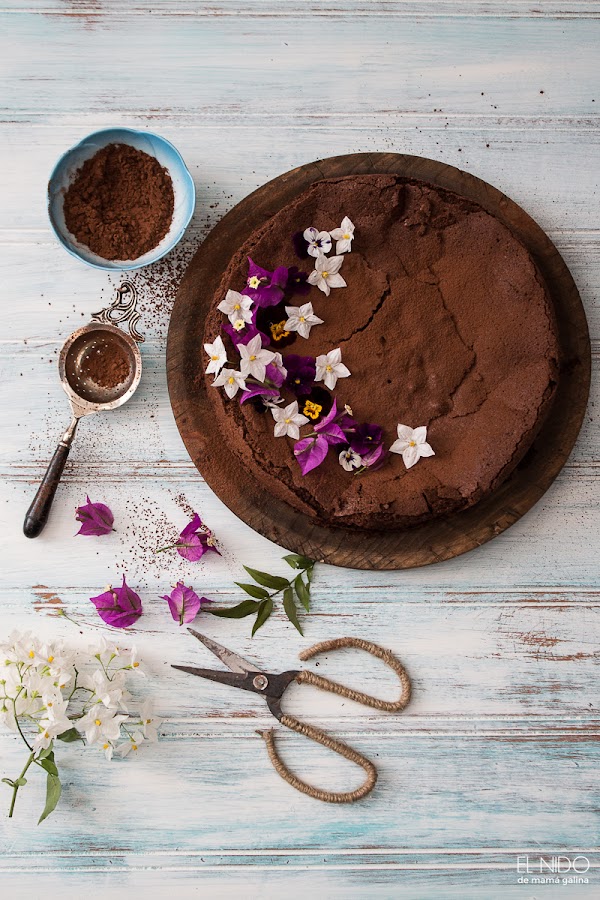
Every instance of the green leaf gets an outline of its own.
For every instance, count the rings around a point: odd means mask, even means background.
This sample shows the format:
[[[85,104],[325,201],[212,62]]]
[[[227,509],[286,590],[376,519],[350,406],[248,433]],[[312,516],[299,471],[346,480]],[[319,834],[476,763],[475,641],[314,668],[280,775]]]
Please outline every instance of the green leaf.
[[[294,586],[299,599],[307,612],[309,611],[310,605],[310,589],[308,585],[304,583],[301,573],[294,581]]]
[[[264,599],[269,596],[267,591],[265,589],[252,584],[235,582],[235,584],[244,590],[248,594],[253,597],[260,600]]]
[[[13,788],[15,787],[15,783],[12,779],[8,778],[3,778],[2,777],[1,782],[6,784]]]
[[[313,561],[303,556],[296,554],[290,554],[283,557],[283,558],[292,568],[305,570],[312,567],[315,563]]]
[[[61,795],[62,789],[60,780],[58,775],[48,773],[47,777],[46,800],[44,809],[38,821],[38,825],[49,816],[56,807]]]
[[[39,765],[49,774],[54,776],[58,776],[58,770],[55,763],[53,751],[47,757],[40,760]]]
[[[252,629],[252,637],[260,627],[264,624],[271,614],[273,607],[273,602],[271,596],[260,603],[258,611],[254,625]]]
[[[288,618],[301,635],[303,634],[302,629],[299,623],[294,598],[293,589],[290,587],[284,591],[283,600],[283,608]]]
[[[79,740],[83,740],[83,738],[79,731],[74,727],[73,727],[58,735],[58,739],[64,742],[74,742]]]
[[[253,600],[248,599],[243,601],[239,604],[233,607],[221,609],[212,609],[206,605],[205,610],[216,616],[228,618],[239,619],[252,614],[258,610],[261,604],[260,604]]]
[[[312,582],[313,576],[314,562],[313,562],[310,567],[308,567],[306,571],[307,579],[309,583]]]
[[[286,588],[289,584],[288,580],[279,576],[276,576],[244,566],[244,568],[254,581],[261,585],[278,590]]]
[[[24,786],[27,784],[27,780],[25,777],[21,776],[15,782],[15,786],[20,786],[18,787]]]
[[[53,743],[52,740],[47,748],[43,749],[38,753],[37,758],[38,761],[50,756],[53,752]]]

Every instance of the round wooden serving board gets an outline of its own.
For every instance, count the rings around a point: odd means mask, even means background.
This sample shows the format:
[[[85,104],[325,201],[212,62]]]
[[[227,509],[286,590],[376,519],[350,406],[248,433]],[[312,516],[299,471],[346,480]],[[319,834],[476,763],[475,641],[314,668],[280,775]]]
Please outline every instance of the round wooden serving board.
[[[566,265],[547,235],[519,206],[492,186],[457,168],[425,158],[396,154],[361,153],[330,158],[305,165],[275,178],[242,201],[219,222],[195,254],[182,281],[170,321],[167,350],[167,370],[170,398],[177,425],[191,458],[207,482],[234,513],[261,534],[287,549],[330,564],[365,569],[399,569],[420,566],[455,557],[495,537],[519,519],[539,500],[564,465],[577,438],[586,408],[590,379],[590,343],[584,310],[576,287]],[[494,493],[467,510],[403,531],[371,532],[319,526],[307,516],[265,493],[222,442],[204,381],[195,379],[201,366],[204,323],[220,280],[233,254],[257,228],[316,181],[339,175],[389,173],[423,180],[474,200],[508,226],[529,250],[544,275],[556,311],[562,355],[561,375],[555,401],[540,433],[520,465]]]

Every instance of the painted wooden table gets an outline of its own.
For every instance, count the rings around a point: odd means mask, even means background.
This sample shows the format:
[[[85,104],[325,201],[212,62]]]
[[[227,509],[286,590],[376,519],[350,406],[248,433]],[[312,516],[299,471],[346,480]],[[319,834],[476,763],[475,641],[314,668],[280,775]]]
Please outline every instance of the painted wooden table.
[[[165,719],[163,739],[134,758],[107,763],[98,752],[67,747],[62,754],[64,794],[55,815],[36,828],[44,785],[32,777],[11,820],[2,818],[1,884],[4,898],[50,898],[83,892],[90,897],[293,897],[539,897],[554,888],[520,883],[524,857],[587,855],[589,884],[554,887],[563,896],[598,896],[598,669],[600,629],[597,378],[580,442],[560,477],[536,508],[498,539],[452,562],[399,573],[368,573],[320,566],[314,586],[314,608],[301,639],[279,611],[253,641],[247,623],[204,618],[203,630],[234,648],[276,667],[291,667],[299,650],[325,637],[356,634],[389,646],[405,661],[414,679],[414,701],[404,716],[384,716],[301,687],[289,696],[288,710],[334,731],[377,761],[381,781],[369,799],[350,807],[325,806],[295,792],[275,776],[254,729],[271,724],[259,699],[173,673],[170,662],[200,660],[200,651],[172,622],[160,597],[178,577],[220,602],[238,601],[242,563],[283,572],[282,551],[242,525],[210,492],[188,459],[170,413],[163,357],[170,306],[185,262],[204,235],[232,205],[269,178],[311,159],[346,152],[382,150],[425,155],[463,167],[505,191],[534,216],[559,247],[577,282],[588,313],[595,358],[600,336],[600,229],[598,213],[599,3],[443,0],[321,3],[175,0],[1,0],[0,236],[3,297],[0,360],[2,534],[1,633],[28,628],[79,643],[105,633],[88,598],[125,572],[145,601],[146,614],[130,636],[148,662],[148,685]],[[66,255],[50,233],[44,205],[46,179],[57,155],[87,133],[112,123],[156,130],[178,145],[192,172],[198,190],[197,212],[182,247],[165,263],[136,275],[146,331],[143,384],[128,407],[83,423],[47,530],[33,543],[21,536],[21,519],[69,412],[55,373],[57,353],[64,337],[109,300],[119,279],[87,268]],[[190,506],[200,511],[221,542],[224,557],[193,565],[154,550],[184,527]],[[294,734],[280,738],[287,761],[322,785],[346,786],[356,772]],[[87,492],[114,508],[118,531],[106,538],[76,538],[73,512]],[[322,660],[320,669],[357,687],[382,678],[381,692],[394,690],[376,663],[350,652]],[[0,734],[1,775],[18,772],[22,747],[11,733]],[[79,625],[55,616],[61,606]]]

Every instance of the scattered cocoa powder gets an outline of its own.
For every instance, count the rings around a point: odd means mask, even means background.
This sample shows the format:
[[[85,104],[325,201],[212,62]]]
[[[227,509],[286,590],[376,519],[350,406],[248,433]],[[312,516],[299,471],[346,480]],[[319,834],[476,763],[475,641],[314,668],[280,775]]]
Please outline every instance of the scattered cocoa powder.
[[[174,203],[173,185],[169,174],[154,157],[129,145],[112,143],[100,150],[82,165],[66,192],[64,202],[65,224],[75,239],[106,260],[134,260],[156,247],[168,231],[173,217]]]
[[[124,350],[119,346],[100,343],[95,349],[86,356],[81,365],[81,374],[92,381],[100,387],[109,388],[114,388],[123,383],[130,373],[130,362]]]

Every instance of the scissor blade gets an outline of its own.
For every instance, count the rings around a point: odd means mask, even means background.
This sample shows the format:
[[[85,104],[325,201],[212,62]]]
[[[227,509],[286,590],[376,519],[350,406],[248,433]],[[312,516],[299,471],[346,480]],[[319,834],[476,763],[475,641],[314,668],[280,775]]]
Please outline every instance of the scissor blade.
[[[247,679],[245,673],[237,673],[229,671],[225,671],[206,669],[195,667],[179,665],[172,665],[172,668],[207,679],[239,688],[244,686]]]
[[[238,673],[261,672],[262,670],[228,649],[202,634],[191,628],[187,628],[189,632],[202,643],[233,672]]]

